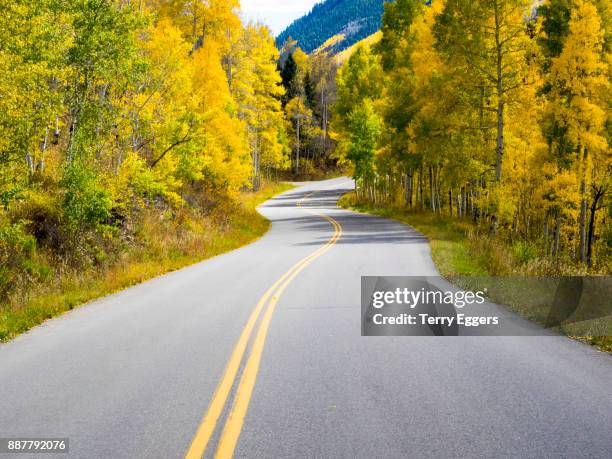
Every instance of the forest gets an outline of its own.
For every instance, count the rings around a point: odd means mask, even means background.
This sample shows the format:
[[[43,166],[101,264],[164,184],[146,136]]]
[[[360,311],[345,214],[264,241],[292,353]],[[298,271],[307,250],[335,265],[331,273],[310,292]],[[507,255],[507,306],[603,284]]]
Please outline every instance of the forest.
[[[155,0],[135,2],[127,0],[19,0],[5,4],[0,26],[0,142],[0,340],[89,299],[247,243],[265,232],[269,224],[255,212],[255,204],[287,186],[273,183],[278,174],[292,175],[314,170],[313,161],[332,148],[326,132],[331,103],[327,98],[329,56],[320,55],[311,66],[305,53],[294,54],[301,67],[281,72],[275,40],[265,26],[241,22],[238,0]],[[305,77],[308,81],[308,101],[303,93]],[[299,77],[299,89],[292,83]]]
[[[521,261],[520,266],[494,270],[492,274],[525,273],[609,273],[612,236],[610,190],[611,161],[609,148],[612,131],[610,120],[610,4],[608,0],[548,0],[537,8],[531,1],[509,0],[436,0],[429,6],[418,0],[399,0],[385,4],[381,41],[370,46],[358,46],[338,75],[333,129],[338,140],[338,153],[353,163],[356,182],[356,201],[380,207],[400,207],[414,213],[430,213],[445,222],[465,222],[470,238],[491,253],[501,246]]]
[[[331,37],[342,34],[345,39],[335,44],[335,51],[340,51],[349,47],[355,43],[379,30],[380,26],[384,0],[325,0],[315,5],[310,13],[296,20],[277,37],[277,46],[282,46],[287,39],[293,39],[297,41],[301,49],[308,53],[312,53]]]
[[[91,299],[249,243],[265,232],[270,224],[254,210],[257,204],[290,186],[277,180],[325,178],[348,167],[355,179],[354,204],[435,219],[436,228],[458,226],[467,240],[453,238],[453,244],[469,245],[464,258],[487,257],[491,261],[487,274],[609,274],[612,239],[610,188],[610,0],[549,0],[538,6],[527,0],[444,1],[398,0],[385,4],[380,37],[352,47],[341,60],[335,54],[340,36],[334,36],[308,54],[301,43],[288,36],[278,48],[267,27],[241,21],[239,0],[76,0],[18,0],[6,5],[0,20],[0,203],[0,340],[4,340],[44,320]]]

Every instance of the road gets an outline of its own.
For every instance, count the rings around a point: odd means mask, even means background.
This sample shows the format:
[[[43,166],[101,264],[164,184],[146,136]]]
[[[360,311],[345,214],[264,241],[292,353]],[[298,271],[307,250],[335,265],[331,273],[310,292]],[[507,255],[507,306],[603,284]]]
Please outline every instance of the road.
[[[94,302],[36,328],[0,348],[0,437],[69,437],[71,458],[155,458],[198,457],[206,446],[205,456],[354,458],[389,457],[612,457],[612,358],[581,343],[560,336],[460,337],[360,337],[360,277],[364,275],[437,275],[426,240],[407,225],[337,209],[336,200],[353,185],[346,178],[303,185],[262,205],[261,212],[273,222],[270,232],[254,244]]]

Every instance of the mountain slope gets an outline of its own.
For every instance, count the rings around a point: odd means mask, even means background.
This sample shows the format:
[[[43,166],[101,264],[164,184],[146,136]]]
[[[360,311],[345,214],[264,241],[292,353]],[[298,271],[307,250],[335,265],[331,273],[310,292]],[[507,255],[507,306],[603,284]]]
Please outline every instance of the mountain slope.
[[[362,45],[367,47],[371,47],[380,41],[382,37],[382,31],[377,31],[377,32],[355,43],[342,51],[337,53],[335,57],[338,63],[342,64],[348,60],[358,47]]]
[[[278,36],[277,42],[280,47],[288,37],[298,40],[298,44],[305,52],[309,53],[320,47],[326,40],[335,35],[344,35],[345,39],[337,45],[336,50],[340,51],[347,48],[364,38],[376,32],[380,27],[384,0],[327,0],[314,6],[310,13],[296,20]]]

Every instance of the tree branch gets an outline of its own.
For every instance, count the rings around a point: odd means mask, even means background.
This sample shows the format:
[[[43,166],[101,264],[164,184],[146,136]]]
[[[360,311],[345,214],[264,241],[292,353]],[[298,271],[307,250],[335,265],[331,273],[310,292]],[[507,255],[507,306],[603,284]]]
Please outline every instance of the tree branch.
[[[165,155],[171,151],[173,149],[185,143],[189,143],[192,139],[186,135],[184,138],[175,142],[166,149],[161,154],[157,159],[153,161],[150,167],[153,168],[163,159]]]

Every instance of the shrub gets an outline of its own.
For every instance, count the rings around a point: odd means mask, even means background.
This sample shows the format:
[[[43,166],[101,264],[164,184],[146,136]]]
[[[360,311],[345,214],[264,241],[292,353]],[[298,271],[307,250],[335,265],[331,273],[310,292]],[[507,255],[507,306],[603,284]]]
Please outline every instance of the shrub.
[[[25,229],[26,223],[22,222],[14,224],[4,224],[0,226],[0,297],[4,297],[11,288],[15,280],[17,271],[22,263],[34,254],[36,247],[36,241],[34,237],[27,233]]]
[[[105,189],[101,187],[97,176],[94,171],[79,163],[73,162],[66,167],[60,184],[64,189],[64,197],[62,206],[65,217],[71,228],[74,229],[84,226],[96,227],[112,217],[113,202],[110,193]]]
[[[538,248],[534,245],[528,242],[524,241],[517,241],[512,244],[511,248],[511,252],[515,260],[521,264],[526,264],[538,257],[539,252]]]
[[[11,221],[16,222],[24,222],[24,229],[35,238],[39,246],[45,246],[58,251],[64,244],[65,237],[61,221],[61,214],[57,200],[56,195],[49,193],[44,193],[31,191],[24,200],[14,207],[9,214]]]
[[[24,221],[14,224],[6,224],[0,227],[0,256],[3,261],[10,261],[11,258],[21,256],[31,256],[35,250],[36,246],[36,239],[25,231],[26,223]]]

